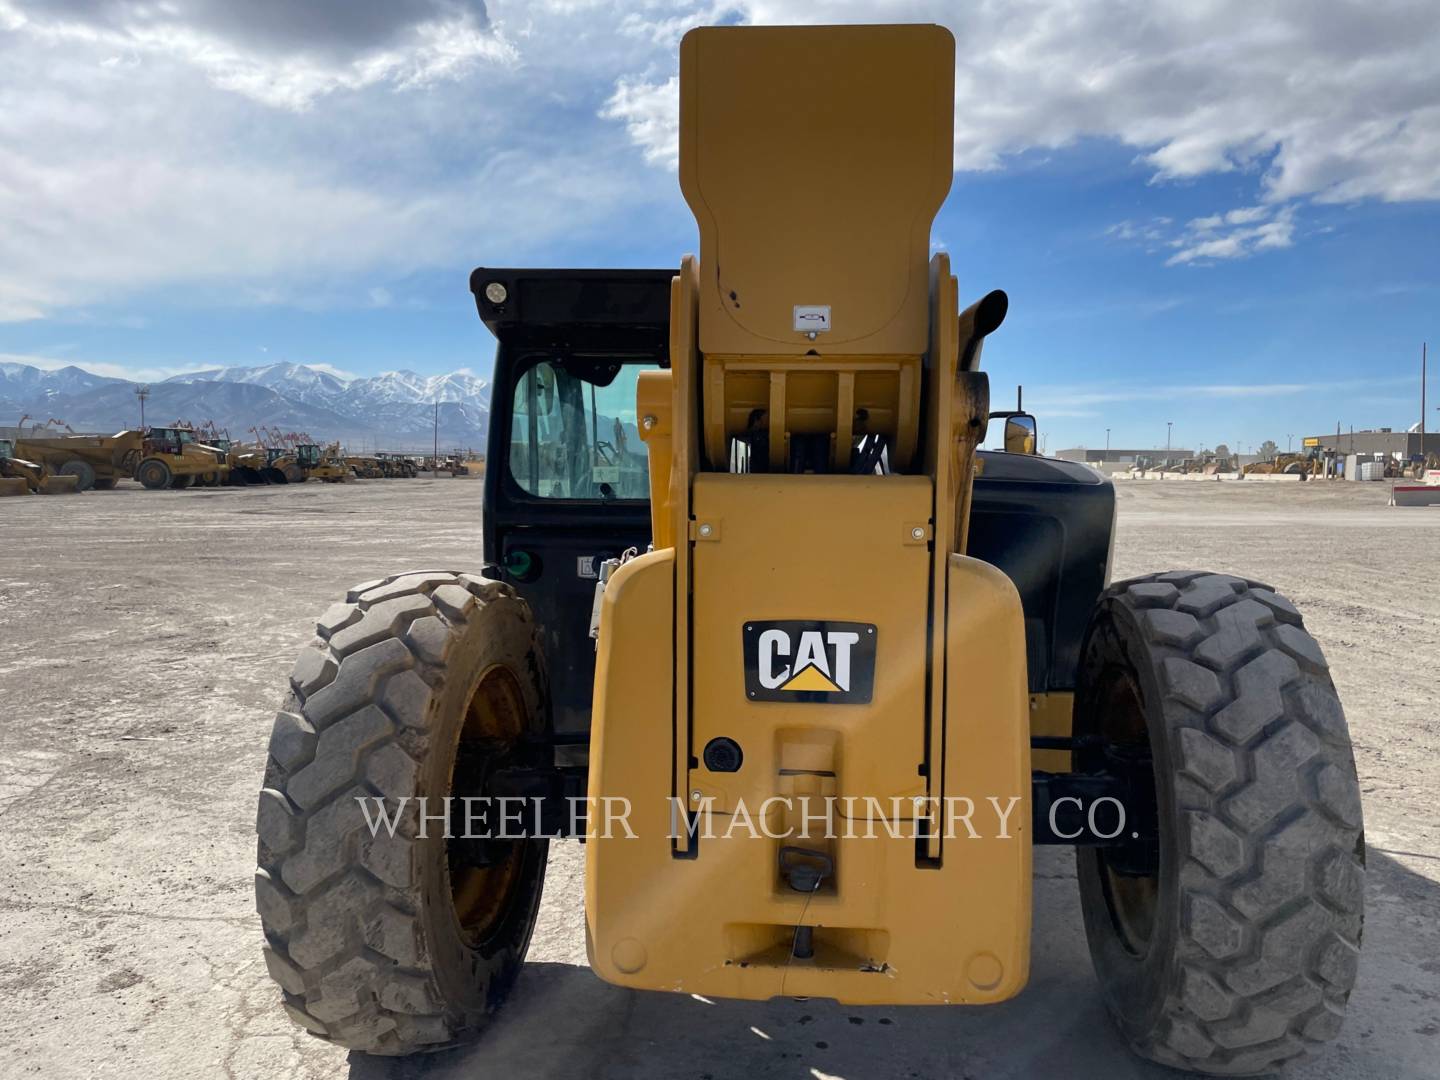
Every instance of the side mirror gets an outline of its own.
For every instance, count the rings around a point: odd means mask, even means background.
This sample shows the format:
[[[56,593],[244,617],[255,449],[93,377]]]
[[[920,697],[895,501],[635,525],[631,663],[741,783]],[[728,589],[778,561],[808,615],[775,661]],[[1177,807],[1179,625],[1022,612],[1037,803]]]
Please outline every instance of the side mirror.
[[[1022,414],[1007,417],[1004,432],[1004,446],[1006,452],[1032,455],[1036,453],[1037,439],[1037,422],[1031,414]]]
[[[1037,445],[1037,422],[1033,415],[1023,412],[998,412],[989,414],[991,419],[1004,419],[1004,450],[1008,453],[1035,455]]]

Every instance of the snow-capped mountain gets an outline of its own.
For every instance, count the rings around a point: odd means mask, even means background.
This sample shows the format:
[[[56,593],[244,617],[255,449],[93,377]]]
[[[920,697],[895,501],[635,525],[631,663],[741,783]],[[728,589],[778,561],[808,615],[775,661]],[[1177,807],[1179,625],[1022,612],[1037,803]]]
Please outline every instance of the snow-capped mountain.
[[[366,411],[381,405],[453,403],[468,405],[488,412],[489,383],[465,369],[441,375],[423,376],[407,370],[387,372],[377,376],[346,379],[329,372],[305,365],[284,362],[257,367],[220,368],[174,376],[165,381],[174,383],[213,382],[241,383],[263,386],[295,401],[335,408],[347,414]]]
[[[419,448],[431,445],[435,436],[436,406],[439,402],[439,436],[442,446],[484,447],[489,419],[489,383],[466,370],[428,377],[405,370],[351,380],[307,365],[280,363],[256,367],[218,368],[178,375],[150,385],[145,417],[151,423],[211,421],[237,439],[248,438],[252,426],[302,431],[321,441],[339,439],[354,447],[393,449]],[[21,364],[0,364],[0,426],[15,423],[24,412],[41,420],[56,416],[77,431],[111,431],[138,425],[138,406],[131,381],[96,376],[75,367],[45,371]]]
[[[281,362],[257,367],[217,368],[174,376],[165,381],[173,383],[222,382],[247,384],[262,386],[294,400],[312,404],[326,404],[345,390],[347,381],[323,370],[293,363]]]
[[[0,363],[0,404],[9,404],[23,401],[32,404],[39,404],[62,395],[81,393],[109,384],[124,384],[125,380],[98,376],[74,366],[69,366],[53,370],[42,370],[22,363]]]

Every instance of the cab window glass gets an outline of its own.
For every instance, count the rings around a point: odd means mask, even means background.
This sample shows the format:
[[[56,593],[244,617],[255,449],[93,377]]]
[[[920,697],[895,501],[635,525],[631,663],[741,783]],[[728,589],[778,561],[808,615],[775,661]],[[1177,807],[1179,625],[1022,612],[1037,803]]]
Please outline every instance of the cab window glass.
[[[517,484],[529,494],[546,498],[596,500],[648,498],[648,457],[638,433],[636,411],[636,386],[639,374],[647,365],[636,363],[622,364],[612,380],[603,387],[570,372],[561,364],[544,360],[528,369],[515,386],[510,448],[510,471]]]

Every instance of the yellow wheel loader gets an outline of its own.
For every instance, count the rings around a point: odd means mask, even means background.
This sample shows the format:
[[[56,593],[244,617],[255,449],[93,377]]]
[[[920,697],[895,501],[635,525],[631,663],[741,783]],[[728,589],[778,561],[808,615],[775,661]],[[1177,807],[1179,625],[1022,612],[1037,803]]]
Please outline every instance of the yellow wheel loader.
[[[48,472],[42,464],[17,457],[14,452],[14,440],[4,439],[0,441],[0,496],[33,494],[63,494],[80,492],[79,479],[73,475],[55,475]]]
[[[304,483],[312,471],[321,466],[321,452],[318,444],[298,444],[292,447],[273,447],[266,450],[267,460],[261,474],[265,481],[271,483]]]
[[[224,439],[225,460],[228,467],[228,483],[239,486],[265,483],[264,470],[268,467],[269,458],[263,446],[231,442]]]
[[[476,571],[418,571],[360,584],[325,613],[294,667],[272,737],[259,807],[257,896],[266,960],[292,1019],[323,1039],[367,1054],[406,1055],[476,1037],[493,1019],[520,971],[538,909],[549,839],[585,836],[587,944],[596,976],[629,988],[731,998],[824,997],[858,1005],[987,1006],[1022,992],[1029,976],[1033,846],[1074,846],[1085,927],[1102,1000],[1139,1054],[1181,1068],[1220,1074],[1265,1073],[1335,1036],[1356,974],[1364,869],[1359,795],[1347,726],[1321,651],[1291,603],[1259,581],[1189,569],[1111,583],[1114,487],[1087,466],[1035,456],[1033,417],[989,410],[981,347],[1007,315],[1002,291],[964,307],[946,254],[930,255],[930,227],[952,181],[954,40],[940,27],[702,28],[684,37],[680,65],[680,183],[700,228],[700,256],[661,270],[476,270],[470,281],[480,316],[499,341],[484,489],[483,561]],[[1005,425],[1007,451],[978,451],[992,419]]]

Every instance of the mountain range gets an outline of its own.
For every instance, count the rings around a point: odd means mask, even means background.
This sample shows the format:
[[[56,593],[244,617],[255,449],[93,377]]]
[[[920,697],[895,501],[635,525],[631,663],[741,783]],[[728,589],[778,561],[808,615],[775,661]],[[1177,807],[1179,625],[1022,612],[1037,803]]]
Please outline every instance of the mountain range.
[[[421,449],[434,443],[437,403],[441,446],[484,448],[489,419],[489,382],[463,370],[428,377],[404,370],[368,377],[346,378],[303,364],[277,363],[263,366],[218,368],[178,375],[147,385],[146,423],[166,425],[179,420],[201,425],[209,420],[236,440],[248,439],[251,427],[279,428],[286,432],[305,432],[321,443],[340,439],[350,448]],[[19,363],[0,363],[0,426],[14,424],[28,412],[27,425],[55,418],[78,432],[110,432],[139,425],[138,382],[97,375],[73,366],[48,371]]]

